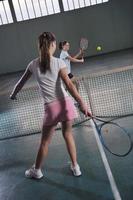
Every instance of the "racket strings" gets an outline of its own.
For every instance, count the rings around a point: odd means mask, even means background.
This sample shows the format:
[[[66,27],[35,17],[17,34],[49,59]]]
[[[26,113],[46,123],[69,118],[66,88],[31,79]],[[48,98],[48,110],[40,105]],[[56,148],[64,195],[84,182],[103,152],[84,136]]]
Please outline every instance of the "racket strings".
[[[87,49],[88,47],[88,40],[86,38],[82,38],[80,41],[80,47],[83,51]]]
[[[109,122],[102,123],[99,128],[99,135],[102,143],[106,150],[112,154],[119,157],[124,157],[126,156],[132,151],[133,147],[133,142],[131,136],[126,129],[122,127],[117,123],[109,121]]]

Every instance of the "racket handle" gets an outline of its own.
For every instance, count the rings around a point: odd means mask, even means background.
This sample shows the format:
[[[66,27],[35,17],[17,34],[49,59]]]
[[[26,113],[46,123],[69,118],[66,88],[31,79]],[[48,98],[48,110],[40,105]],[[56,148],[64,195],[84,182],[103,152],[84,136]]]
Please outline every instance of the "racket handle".
[[[93,118],[92,114],[88,111],[87,112],[87,116],[91,118]],[[76,108],[77,106],[79,110],[84,114],[83,111],[82,112],[80,105],[78,104],[80,103],[76,104]]]
[[[81,54],[82,60],[84,56],[84,52],[82,48],[81,50]]]

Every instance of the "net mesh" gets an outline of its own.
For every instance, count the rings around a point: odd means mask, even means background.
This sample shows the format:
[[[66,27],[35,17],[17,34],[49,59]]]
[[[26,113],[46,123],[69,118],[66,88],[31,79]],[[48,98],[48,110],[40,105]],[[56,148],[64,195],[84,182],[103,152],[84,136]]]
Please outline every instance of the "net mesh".
[[[92,74],[89,76],[79,78],[80,92],[81,96],[85,96],[85,101],[89,102],[90,108],[91,108],[91,112],[96,116],[101,117],[117,117],[122,116],[129,115],[133,114],[133,67],[131,66],[132,67],[121,68],[123,69],[112,70],[100,73]]]
[[[133,66],[129,66],[124,68],[88,75],[77,77],[78,89],[80,94],[86,103],[90,111],[96,116],[105,118],[106,117],[116,117],[128,115],[133,115]],[[17,96],[17,101],[11,101],[9,98],[9,92],[3,93],[5,92],[0,92],[0,140],[33,134],[40,133],[43,116],[43,100],[41,97],[37,86],[33,86],[35,87],[23,88]],[[87,120],[84,115],[80,112],[77,107],[78,116],[75,120],[73,125],[77,125]],[[56,128],[60,128],[59,124]]]

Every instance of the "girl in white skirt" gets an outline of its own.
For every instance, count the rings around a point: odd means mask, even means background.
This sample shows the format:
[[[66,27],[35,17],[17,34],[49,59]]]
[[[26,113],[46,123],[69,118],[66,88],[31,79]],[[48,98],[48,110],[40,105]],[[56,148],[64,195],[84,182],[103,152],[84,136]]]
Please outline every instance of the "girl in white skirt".
[[[25,175],[26,177],[39,179],[43,177],[43,174],[41,170],[43,159],[46,158],[48,151],[48,147],[57,124],[60,122],[62,123],[62,133],[65,140],[66,144],[71,160],[71,164],[70,168],[75,176],[80,176],[81,174],[80,168],[77,162],[76,146],[74,140],[72,133],[72,125],[73,119],[77,116],[75,107],[72,100],[68,95],[63,85],[62,80],[66,84],[67,89],[79,104],[82,112],[87,116],[88,112],[87,108],[83,101],[72,82],[69,78],[67,74],[68,74],[66,64],[60,59],[53,56],[56,49],[56,40],[54,34],[50,32],[45,32],[40,35],[38,40],[39,52],[39,57],[31,61],[27,67],[23,75],[16,85],[10,97],[11,99],[15,99],[17,94],[22,88],[26,82],[31,76],[33,74],[38,83],[42,96],[44,100],[44,117],[42,129],[42,136],[40,145],[35,163],[30,169],[26,170]]]

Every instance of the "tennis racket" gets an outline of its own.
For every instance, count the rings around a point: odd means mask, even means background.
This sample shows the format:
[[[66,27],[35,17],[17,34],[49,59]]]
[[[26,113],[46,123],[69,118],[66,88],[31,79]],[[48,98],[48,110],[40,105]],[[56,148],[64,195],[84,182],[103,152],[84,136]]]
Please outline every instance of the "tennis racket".
[[[82,52],[82,58],[84,56],[84,52],[88,47],[88,39],[86,38],[81,38],[80,41],[80,48]]]
[[[111,120],[105,121],[99,118],[88,113],[89,120],[88,118],[89,121],[91,118],[93,122],[97,131],[102,144],[107,151],[112,154],[119,157],[124,157],[126,156],[132,151],[133,147],[133,142],[130,135],[126,129],[121,126],[120,126],[119,122],[119,118],[109,119]],[[86,124],[85,126],[87,126]]]
[[[107,151],[116,156],[120,157],[124,157],[126,156],[132,151],[133,147],[133,143],[130,135],[127,130],[118,123],[118,117],[117,119],[113,119],[108,121],[105,121],[93,116],[93,117],[90,118],[92,119],[96,129],[98,133],[102,144]],[[101,123],[96,123],[99,122]]]
[[[88,48],[88,39],[86,38],[81,38],[80,41],[80,49],[84,51],[85,50]]]

